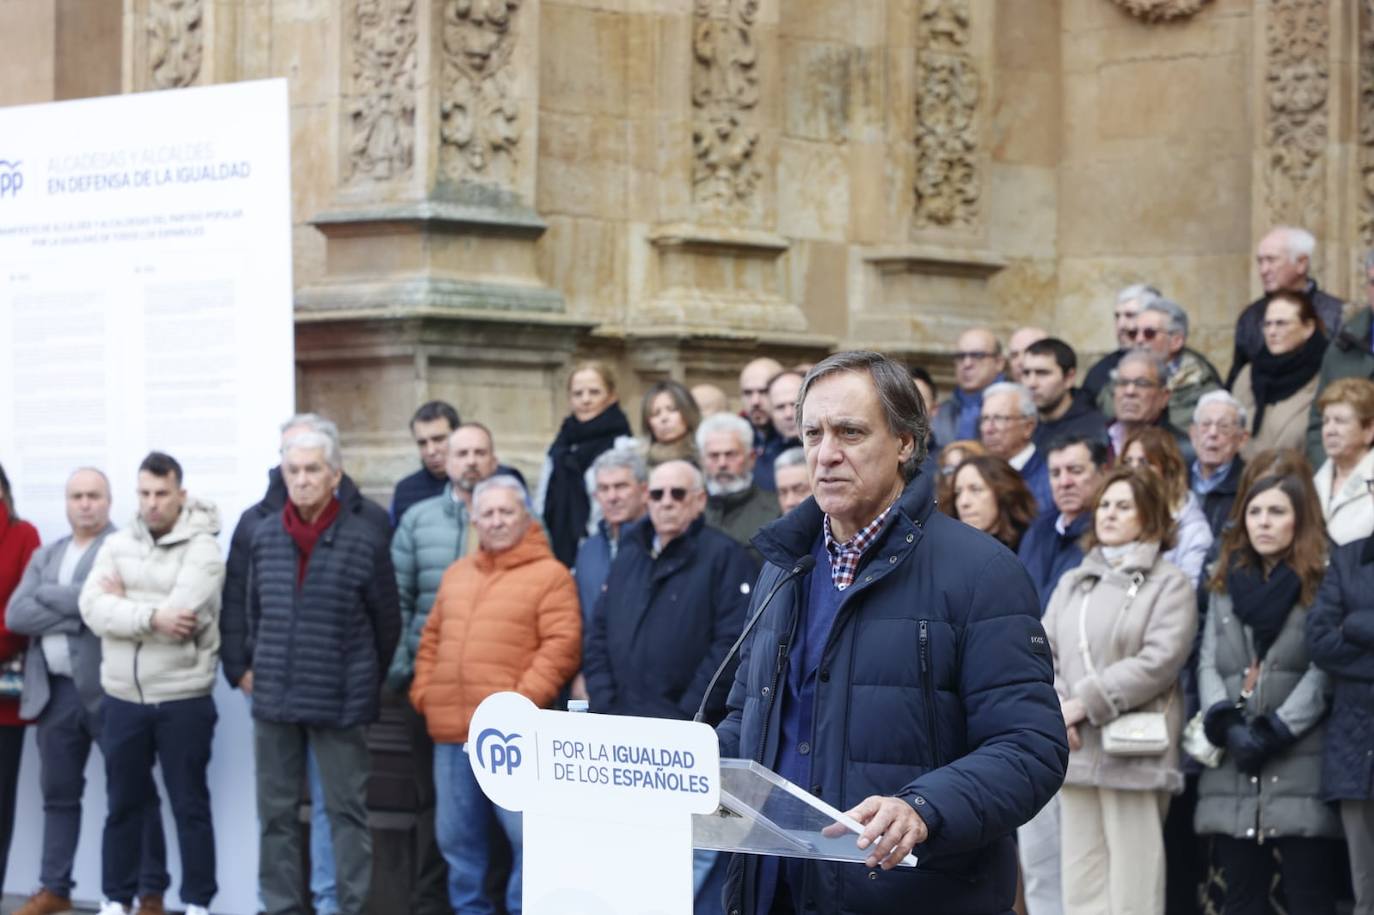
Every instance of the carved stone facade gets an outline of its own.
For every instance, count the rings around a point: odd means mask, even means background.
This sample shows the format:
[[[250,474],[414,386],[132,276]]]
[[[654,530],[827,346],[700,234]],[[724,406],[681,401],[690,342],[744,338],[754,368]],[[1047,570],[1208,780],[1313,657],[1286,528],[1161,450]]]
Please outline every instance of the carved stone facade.
[[[348,11],[348,53],[350,61],[348,95],[345,105],[348,129],[346,180],[354,182],[388,180],[406,176],[414,166],[415,154],[417,43],[417,15],[420,0],[351,0]]]
[[[969,0],[921,0],[916,53],[914,227],[974,227],[979,221],[980,186],[978,109],[983,89],[977,63],[969,51],[972,9]]]
[[[443,0],[440,129],[441,141],[440,166],[445,178],[455,183],[473,182],[509,185],[515,176],[515,159],[522,132],[520,102],[515,91],[511,60],[519,34],[517,23],[521,0]]]
[[[151,88],[172,89],[194,85],[200,76],[204,51],[204,19],[203,0],[150,0],[146,13],[147,63]]]
[[[1359,143],[1358,162],[1360,189],[1357,216],[1357,237],[1363,248],[1374,248],[1374,0],[1362,0],[1360,10],[1358,138]]]
[[[1135,16],[1147,22],[1158,22],[1193,16],[1208,0],[1112,0],[1119,6]]]
[[[1264,107],[1266,151],[1264,169],[1267,208],[1271,221],[1321,228],[1325,214],[1325,156],[1328,140],[1329,49],[1330,45],[1329,5],[1326,0],[1276,0],[1268,5]]]
[[[693,200],[702,208],[731,210],[750,206],[757,192],[762,175],[758,164],[760,136],[757,114],[759,99],[758,57],[754,34],[760,0],[695,0],[692,46],[693,67],[692,82],[692,174]]]

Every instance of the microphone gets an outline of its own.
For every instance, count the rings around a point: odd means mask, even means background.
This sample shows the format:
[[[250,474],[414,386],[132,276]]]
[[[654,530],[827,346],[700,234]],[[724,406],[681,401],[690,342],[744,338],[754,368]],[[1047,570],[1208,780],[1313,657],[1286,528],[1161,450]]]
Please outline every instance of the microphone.
[[[775,585],[761,604],[758,610],[745,626],[741,634],[731,647],[709,682],[697,711],[693,717],[693,722],[699,723],[703,721],[707,705],[719,680],[767,608],[784,584],[810,572],[816,564],[815,557],[809,554],[797,559],[794,565]]]

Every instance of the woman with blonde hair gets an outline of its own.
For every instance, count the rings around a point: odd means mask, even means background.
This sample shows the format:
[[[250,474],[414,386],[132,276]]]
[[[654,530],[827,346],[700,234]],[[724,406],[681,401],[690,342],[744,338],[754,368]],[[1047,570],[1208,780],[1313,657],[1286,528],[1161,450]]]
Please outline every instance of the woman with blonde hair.
[[[1170,796],[1182,790],[1178,738],[1182,728],[1183,700],[1177,689],[1177,678],[1190,653],[1197,624],[1196,598],[1191,578],[1162,557],[1173,540],[1174,523],[1161,479],[1152,471],[1118,467],[1101,482],[1093,501],[1093,527],[1085,537],[1087,553],[1081,565],[1065,574],[1053,593],[1043,621],[1054,660],[1056,690],[1060,696],[1071,749],[1067,774],[1060,796],[1063,912],[1067,915],[1164,912],[1165,871],[1163,824]],[[1137,731],[1149,739],[1134,740]]]
[[[1317,408],[1321,416],[1321,441],[1327,459],[1316,472],[1314,483],[1327,533],[1333,543],[1340,545],[1374,534],[1374,497],[1370,491],[1370,481],[1374,479],[1374,382],[1364,378],[1342,378],[1331,383],[1317,399]]]
[[[1212,835],[1226,889],[1223,912],[1232,915],[1267,912],[1275,849],[1279,850],[1288,911],[1305,915],[1334,914],[1330,850],[1322,839],[1338,837],[1342,830],[1336,813],[1321,800],[1322,756],[1329,686],[1326,674],[1310,661],[1306,637],[1307,617],[1325,573],[1327,549],[1316,491],[1301,465],[1279,459],[1265,472],[1249,478],[1239,497],[1209,584],[1211,595],[1198,663],[1199,698],[1208,741],[1225,750],[1218,766],[1202,771],[1194,822],[1198,835]]]
[[[534,504],[536,514],[542,518],[554,555],[569,568],[573,565],[580,540],[587,532],[591,508],[585,476],[595,458],[613,446],[618,438],[632,435],[629,422],[617,402],[615,375],[609,366],[597,359],[578,363],[568,375],[567,391],[570,413],[564,420],[544,462]]]
[[[1157,427],[1146,427],[1127,437],[1122,446],[1122,464],[1136,469],[1151,468],[1161,480],[1171,515],[1176,525],[1175,545],[1165,553],[1164,558],[1184,571],[1196,584],[1201,581],[1204,563],[1214,541],[1210,525],[1198,499],[1190,489],[1188,468],[1175,438],[1166,431]]]

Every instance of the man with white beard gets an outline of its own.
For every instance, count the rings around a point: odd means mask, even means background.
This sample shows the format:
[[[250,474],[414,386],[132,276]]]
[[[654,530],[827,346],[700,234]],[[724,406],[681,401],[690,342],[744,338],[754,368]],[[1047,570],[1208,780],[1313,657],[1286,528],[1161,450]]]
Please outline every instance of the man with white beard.
[[[760,488],[754,481],[753,431],[748,421],[732,414],[715,414],[704,419],[696,431],[696,442],[704,465],[708,498],[705,514],[705,522],[748,548],[756,564],[761,564],[761,558],[748,542],[762,526],[779,518],[777,498]]]

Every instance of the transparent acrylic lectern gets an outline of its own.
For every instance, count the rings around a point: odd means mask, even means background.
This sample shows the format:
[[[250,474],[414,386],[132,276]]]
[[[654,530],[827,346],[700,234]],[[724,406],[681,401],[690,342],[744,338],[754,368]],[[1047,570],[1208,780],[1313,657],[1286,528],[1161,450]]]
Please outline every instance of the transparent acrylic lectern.
[[[751,760],[721,759],[720,806],[714,814],[693,816],[693,846],[699,849],[844,862],[864,862],[869,852],[856,847],[856,838],[864,829],[859,823],[798,786]],[[916,866],[916,858],[909,854],[900,866]]]

